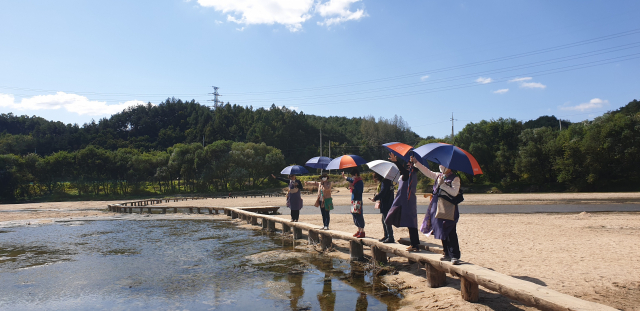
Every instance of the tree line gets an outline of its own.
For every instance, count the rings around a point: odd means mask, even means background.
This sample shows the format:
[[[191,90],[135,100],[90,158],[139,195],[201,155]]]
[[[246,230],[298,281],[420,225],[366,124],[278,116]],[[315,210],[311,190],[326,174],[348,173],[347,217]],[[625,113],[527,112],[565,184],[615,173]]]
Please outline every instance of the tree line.
[[[356,118],[315,116],[276,106],[256,109],[227,104],[215,108],[171,98],[158,105],[149,104],[129,108],[108,118],[82,125],[48,121],[41,118],[0,114],[0,201],[7,201],[51,195],[120,195],[150,193],[207,192],[253,189],[271,183],[265,177],[289,164],[301,164],[320,153],[319,134],[322,129],[324,155],[333,157],[345,154],[358,154],[368,160],[387,158],[382,143],[398,141],[417,146],[431,142],[451,142],[451,138],[419,137],[400,116],[376,119],[371,116]],[[455,144],[474,154],[485,174],[477,176],[462,176],[466,186],[490,185],[505,191],[558,191],[631,190],[640,185],[640,126],[640,102],[634,100],[624,107],[607,113],[590,121],[574,123],[548,116],[524,122],[513,119],[499,119],[467,124],[453,139]]]
[[[77,195],[98,195],[165,194],[185,192],[189,193],[222,192],[259,187],[264,185],[269,174],[281,170],[285,164],[284,157],[281,151],[265,144],[236,142],[221,140],[205,146],[199,143],[177,144],[164,151],[156,151],[142,152],[136,149],[122,148],[112,151],[90,145],[83,149],[71,152],[60,151],[44,156],[33,153],[23,156],[8,154],[0,155],[0,195],[4,201],[47,196],[62,198]]]

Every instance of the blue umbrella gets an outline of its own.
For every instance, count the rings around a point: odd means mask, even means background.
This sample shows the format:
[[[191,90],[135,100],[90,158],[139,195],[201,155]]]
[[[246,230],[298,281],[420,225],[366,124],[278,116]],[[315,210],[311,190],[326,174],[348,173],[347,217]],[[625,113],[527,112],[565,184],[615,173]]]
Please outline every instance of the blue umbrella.
[[[360,165],[366,164],[366,160],[365,160],[359,156],[355,155],[344,155],[334,159],[327,165],[326,169],[331,170],[342,169],[352,167],[356,167]]]
[[[281,171],[281,174],[288,175],[300,175],[309,173],[305,167],[298,165],[293,165],[285,168]]]
[[[315,157],[308,160],[305,164],[305,166],[318,169],[325,169],[332,159],[328,157],[325,157],[321,156],[319,157]]]
[[[464,172],[469,174],[476,175],[482,174],[482,171],[477,161],[471,154],[464,150],[453,145],[442,143],[430,143],[417,148],[413,150],[415,154],[419,155],[422,159],[418,159],[425,165],[427,165],[426,160],[428,160],[444,166],[451,169]]]

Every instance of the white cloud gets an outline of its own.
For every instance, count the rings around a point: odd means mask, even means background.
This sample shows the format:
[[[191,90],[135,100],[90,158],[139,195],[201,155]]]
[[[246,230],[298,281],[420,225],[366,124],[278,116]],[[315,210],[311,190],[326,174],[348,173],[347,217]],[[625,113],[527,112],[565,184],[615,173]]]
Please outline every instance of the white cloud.
[[[481,84],[487,84],[492,82],[493,80],[491,78],[487,77],[486,78],[484,77],[479,77],[479,78],[475,80],[477,82]]]
[[[365,9],[359,9],[353,12],[349,9],[352,4],[362,0],[329,0],[323,3],[315,0],[198,0],[198,4],[204,7],[211,7],[218,11],[227,14],[227,21],[245,25],[264,24],[270,25],[279,24],[286,26],[292,32],[296,32],[302,30],[302,24],[313,17],[317,13],[325,20],[317,24],[328,26],[351,20],[357,20],[367,16]]]
[[[364,17],[368,16],[363,9],[359,9],[354,12],[353,13],[350,9],[351,4],[362,0],[330,0],[324,3],[318,2],[315,7],[315,11],[326,19],[322,22],[318,22],[319,25],[331,26],[332,25],[351,20],[358,20]]]
[[[419,78],[421,79],[419,80],[423,81],[427,80],[429,77],[429,75],[426,75]]]
[[[509,83],[514,82],[518,82],[527,81],[532,79],[532,77],[523,77],[521,78],[515,78],[508,81]]]
[[[494,93],[499,94],[503,94],[508,92],[510,90],[508,89],[500,89],[493,92]]]
[[[71,113],[75,113],[79,115],[102,116],[111,115],[120,112],[126,108],[132,106],[145,105],[143,101],[134,100],[112,105],[107,105],[106,102],[96,101],[92,101],[83,96],[75,94],[68,94],[64,92],[58,92],[53,95],[39,95],[28,98],[24,98],[17,104],[13,95],[5,94],[0,94],[0,107],[7,107],[11,109],[22,110],[55,110],[64,109]]]
[[[608,100],[604,100],[597,98],[593,98],[587,103],[583,103],[573,106],[569,106],[565,105],[558,108],[561,110],[576,111],[580,111],[582,112],[595,109],[602,108],[609,105],[609,104]]]
[[[524,82],[520,84],[520,87],[525,88],[539,88],[543,89],[547,86],[537,82]]]
[[[529,81],[533,79],[532,77],[518,77],[520,78],[515,78],[508,81],[509,83],[516,82],[520,84],[518,85],[522,88],[536,88],[545,89],[546,85],[541,84],[543,83],[535,82],[526,82],[524,81]]]
[[[292,110],[300,111],[300,108],[299,107],[291,106],[290,105],[289,109]]]

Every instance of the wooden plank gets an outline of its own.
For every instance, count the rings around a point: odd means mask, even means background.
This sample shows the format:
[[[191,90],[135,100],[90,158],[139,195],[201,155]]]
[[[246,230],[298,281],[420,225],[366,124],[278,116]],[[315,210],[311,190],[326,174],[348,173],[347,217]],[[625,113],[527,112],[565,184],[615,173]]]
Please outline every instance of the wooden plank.
[[[435,253],[444,254],[443,250],[441,245],[437,245],[437,244],[420,241],[418,248],[421,249]],[[408,238],[400,238],[400,239],[396,241],[401,244],[409,246],[410,244],[411,246],[410,239]]]

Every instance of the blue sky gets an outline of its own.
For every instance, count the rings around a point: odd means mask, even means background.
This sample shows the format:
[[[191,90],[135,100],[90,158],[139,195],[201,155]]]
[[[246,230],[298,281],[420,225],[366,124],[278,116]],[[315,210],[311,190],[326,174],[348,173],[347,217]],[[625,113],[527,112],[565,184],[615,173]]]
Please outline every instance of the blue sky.
[[[149,102],[156,105],[169,96],[209,104],[213,85],[220,87],[221,100],[235,104],[257,107],[284,106],[314,115],[389,118],[398,114],[420,135],[442,137],[451,133],[450,114],[454,113],[456,133],[468,123],[504,117],[526,121],[544,115],[555,115],[575,122],[590,119],[640,98],[640,28],[637,17],[640,1],[456,1],[282,0],[31,1],[3,0],[0,5],[0,113],[35,115],[51,120],[80,124],[106,117],[131,105]]]

